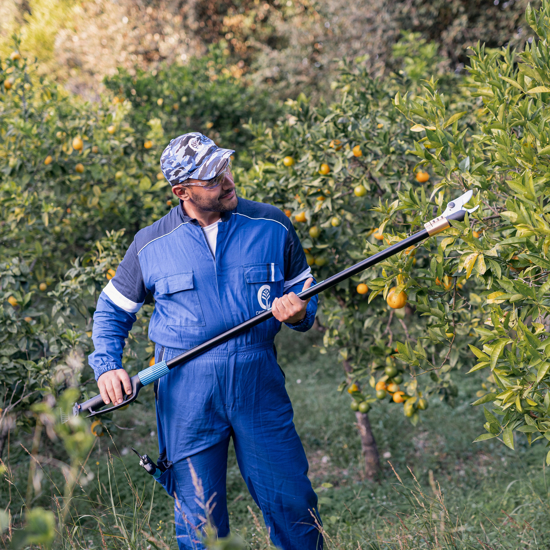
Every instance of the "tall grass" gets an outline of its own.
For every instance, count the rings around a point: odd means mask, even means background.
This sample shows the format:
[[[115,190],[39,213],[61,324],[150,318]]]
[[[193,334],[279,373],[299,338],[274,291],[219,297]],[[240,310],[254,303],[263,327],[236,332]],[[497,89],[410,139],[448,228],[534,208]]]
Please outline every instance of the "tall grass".
[[[304,336],[284,335],[278,359],[286,372],[287,385],[296,410],[295,421],[310,460],[312,480],[320,499],[323,534],[327,550],[475,550],[547,550],[550,546],[550,498],[543,462],[545,450],[517,445],[516,453],[490,442],[472,446],[479,421],[478,412],[467,404],[477,389],[476,381],[466,377],[460,384],[464,404],[456,409],[434,403],[416,429],[411,428],[396,406],[372,412],[371,420],[382,454],[386,455],[383,480],[377,484],[362,480],[360,446],[355,433],[354,416],[345,397],[334,390],[341,376],[335,358],[317,355],[315,334]],[[128,447],[135,446],[155,457],[154,401],[145,390],[142,405],[124,412],[105,425],[105,437],[92,437],[88,421],[77,419],[64,424],[57,408],[65,410],[75,397],[70,395],[32,409],[38,426],[26,436],[10,441],[2,468],[3,481],[0,485],[2,543],[5,548],[103,549],[127,550],[178,549],[173,520],[173,500],[138,465]],[[271,546],[260,512],[251,499],[231,451],[228,469],[228,502],[233,538],[218,541],[207,499],[195,475],[196,492],[204,507],[200,536],[207,548],[268,550]]]

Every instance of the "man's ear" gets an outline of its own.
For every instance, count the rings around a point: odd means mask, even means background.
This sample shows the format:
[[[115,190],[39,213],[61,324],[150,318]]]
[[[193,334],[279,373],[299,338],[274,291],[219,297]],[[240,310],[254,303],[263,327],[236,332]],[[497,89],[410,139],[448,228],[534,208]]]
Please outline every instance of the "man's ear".
[[[177,185],[172,188],[172,192],[181,200],[185,200],[189,198],[189,194],[187,186],[179,185]]]

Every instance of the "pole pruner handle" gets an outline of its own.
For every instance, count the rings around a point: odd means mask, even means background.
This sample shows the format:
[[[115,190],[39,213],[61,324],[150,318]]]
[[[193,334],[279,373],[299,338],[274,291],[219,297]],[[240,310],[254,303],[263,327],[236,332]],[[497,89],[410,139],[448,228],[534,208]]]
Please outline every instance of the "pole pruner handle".
[[[143,385],[140,380],[139,375],[135,375],[130,379],[133,393],[124,395],[122,403],[105,409],[102,408],[105,404],[101,395],[97,395],[82,403],[75,403],[73,410],[73,415],[76,416],[83,413],[88,412],[88,417],[92,417],[110,412],[122,408],[136,400],[139,392]]]

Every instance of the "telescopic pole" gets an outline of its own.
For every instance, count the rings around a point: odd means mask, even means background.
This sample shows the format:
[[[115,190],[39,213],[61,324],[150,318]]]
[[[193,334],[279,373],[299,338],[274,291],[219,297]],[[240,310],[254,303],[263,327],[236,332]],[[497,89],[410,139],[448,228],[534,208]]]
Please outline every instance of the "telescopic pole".
[[[121,404],[105,409],[99,409],[105,405],[100,394],[81,404],[76,403],[73,408],[73,414],[77,415],[84,411],[89,412],[89,417],[96,416],[107,413],[127,405],[135,400],[141,388],[159,379],[171,370],[188,362],[198,356],[273,317],[272,310],[268,310],[197,346],[167,361],[160,362],[141,371],[131,378],[132,394],[124,396],[124,400]],[[356,264],[309,288],[298,294],[301,299],[305,300],[333,287],[351,277],[440,232],[449,227],[452,220],[462,221],[469,210],[462,208],[472,196],[472,190],[468,192],[449,204],[442,215],[425,224],[424,229]]]

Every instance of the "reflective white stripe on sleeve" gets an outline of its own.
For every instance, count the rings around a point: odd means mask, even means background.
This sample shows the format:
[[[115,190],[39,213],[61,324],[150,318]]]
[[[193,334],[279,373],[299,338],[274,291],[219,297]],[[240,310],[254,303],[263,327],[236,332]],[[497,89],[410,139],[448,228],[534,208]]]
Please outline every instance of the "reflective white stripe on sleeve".
[[[293,286],[299,282],[308,278],[311,276],[311,269],[309,266],[308,268],[296,277],[288,281],[285,281],[284,286],[284,291]]]
[[[276,264],[272,263],[271,264],[271,281],[274,282],[275,280],[275,276],[274,265]]]
[[[144,303],[137,303],[130,300],[118,291],[110,280],[108,284],[103,290],[113,303],[122,309],[129,313],[136,313],[141,307]]]

